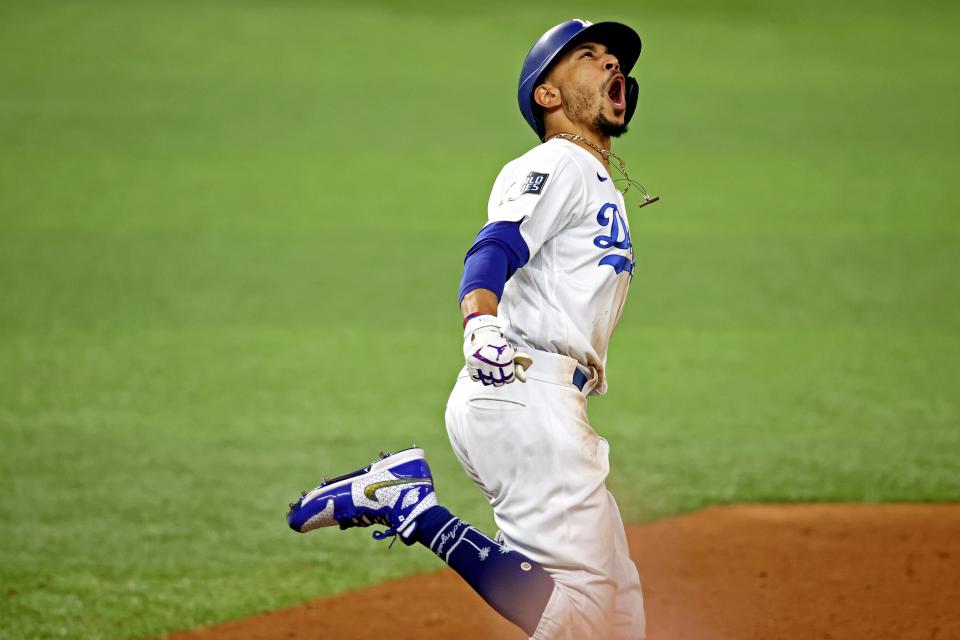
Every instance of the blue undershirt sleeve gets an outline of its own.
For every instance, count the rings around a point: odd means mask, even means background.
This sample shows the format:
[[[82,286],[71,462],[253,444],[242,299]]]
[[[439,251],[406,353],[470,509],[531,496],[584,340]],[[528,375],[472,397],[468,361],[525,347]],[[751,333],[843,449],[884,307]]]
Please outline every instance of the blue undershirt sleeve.
[[[490,223],[481,230],[465,257],[464,270],[459,292],[460,301],[470,291],[481,288],[493,291],[500,300],[505,284],[514,273],[529,261],[529,250],[520,232],[520,222],[499,222]]]

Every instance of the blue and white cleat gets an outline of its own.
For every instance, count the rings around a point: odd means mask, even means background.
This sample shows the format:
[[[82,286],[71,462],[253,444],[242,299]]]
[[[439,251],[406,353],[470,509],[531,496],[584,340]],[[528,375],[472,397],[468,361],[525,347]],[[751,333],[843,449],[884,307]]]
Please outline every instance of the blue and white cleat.
[[[363,527],[378,524],[386,526],[387,530],[375,532],[372,536],[378,541],[397,534],[407,544],[413,544],[412,535],[417,517],[431,507],[437,505],[432,476],[422,448],[411,448],[391,454],[380,453],[380,459],[357,471],[332,479],[327,479],[315,489],[302,495],[298,501],[290,504],[287,520],[291,529],[302,533],[319,528],[337,525],[342,529],[358,526]]]

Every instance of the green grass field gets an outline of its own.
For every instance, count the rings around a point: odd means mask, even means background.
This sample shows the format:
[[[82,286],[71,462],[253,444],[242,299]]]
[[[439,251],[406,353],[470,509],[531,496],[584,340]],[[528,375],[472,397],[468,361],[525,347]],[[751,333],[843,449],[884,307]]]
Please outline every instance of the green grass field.
[[[417,444],[428,448],[442,500],[462,516],[489,528],[489,509],[449,452],[442,420],[445,397],[462,362],[456,293],[463,253],[484,219],[488,190],[501,166],[537,142],[516,111],[515,86],[522,56],[544,28],[574,16],[623,19],[637,27],[646,43],[637,72],[643,92],[632,132],[615,147],[662,203],[631,213],[638,265],[625,317],[611,347],[611,395],[591,401],[592,421],[613,448],[611,484],[627,519],[637,522],[732,501],[939,501],[960,499],[960,221],[954,182],[960,166],[960,90],[957,4],[656,1],[609,13],[568,2],[417,5],[288,2],[3,2],[0,18],[0,638],[141,638],[259,612],[441,565],[430,553],[374,543],[364,531],[294,535],[282,516],[297,491],[366,463],[378,452]]]

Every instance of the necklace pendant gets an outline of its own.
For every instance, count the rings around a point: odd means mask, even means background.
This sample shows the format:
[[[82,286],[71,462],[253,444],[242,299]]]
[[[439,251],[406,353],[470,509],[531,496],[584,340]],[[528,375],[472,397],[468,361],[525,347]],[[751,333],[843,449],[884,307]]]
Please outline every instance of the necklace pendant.
[[[638,208],[642,208],[646,206],[654,203],[659,200],[659,196],[651,196],[648,194],[643,194],[643,203],[639,204]]]

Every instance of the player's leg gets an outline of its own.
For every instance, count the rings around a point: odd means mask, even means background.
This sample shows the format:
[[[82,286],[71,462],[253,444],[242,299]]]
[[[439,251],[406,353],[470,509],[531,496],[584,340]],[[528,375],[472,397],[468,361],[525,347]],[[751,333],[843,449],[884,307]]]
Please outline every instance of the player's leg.
[[[291,528],[302,533],[323,527],[338,526],[342,529],[357,526],[384,525],[388,530],[375,532],[373,537],[380,540],[396,535],[407,545],[421,543],[435,553],[465,579],[494,609],[532,636],[555,587],[550,576],[533,560],[494,541],[438,505],[431,474],[422,450],[414,448],[388,455],[382,453],[380,459],[363,468],[340,477],[326,480],[313,491],[303,493],[298,501],[291,504],[287,519]]]
[[[615,521],[611,544],[616,552],[614,576],[616,584],[616,593],[613,623],[612,640],[639,640],[645,637],[645,620],[642,590],[639,575],[636,566],[630,557],[626,535],[618,507],[613,495],[607,492],[609,507]]]
[[[484,398],[482,388],[468,381],[457,388],[480,392],[467,399],[455,389],[447,413],[448,431],[466,470],[486,492],[505,537],[505,546],[494,541],[437,505],[430,471],[421,449],[412,449],[386,456],[358,471],[326,481],[292,505],[287,521],[297,532],[337,525],[343,528],[380,523],[389,530],[373,534],[379,540],[396,533],[406,544],[423,543],[456,570],[494,608],[538,640],[608,638],[616,600],[614,525],[622,526],[603,484],[607,471],[607,446],[588,426],[582,396],[553,385],[527,384],[513,393]],[[473,441],[466,444],[480,464],[475,470],[457,434]],[[526,403],[538,409],[532,413],[526,411]]]
[[[541,566],[527,556],[496,541],[452,514],[441,505],[430,509],[420,517],[412,538],[428,548],[458,573],[492,608],[525,631],[529,635],[534,635],[542,614],[554,590],[554,582]]]
[[[453,448],[468,474],[475,480],[490,500],[505,543],[543,566],[557,584],[534,638],[608,638],[616,599],[614,532],[619,521],[613,515],[604,482],[608,469],[606,443],[596,436],[586,419],[585,398],[573,387],[531,380],[527,384],[492,390],[462,380],[452,394],[447,412],[447,426]]]

